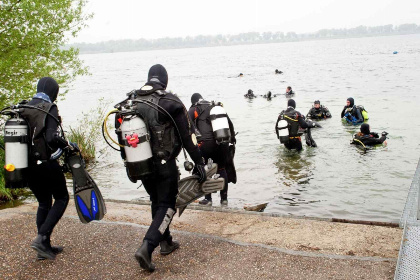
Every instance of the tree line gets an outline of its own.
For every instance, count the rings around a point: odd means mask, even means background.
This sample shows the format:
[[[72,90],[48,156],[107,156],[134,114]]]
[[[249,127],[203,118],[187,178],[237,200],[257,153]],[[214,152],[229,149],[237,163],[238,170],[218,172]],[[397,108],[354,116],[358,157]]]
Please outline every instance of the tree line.
[[[233,35],[203,35],[171,38],[169,37],[149,40],[143,39],[134,40],[130,39],[120,40],[114,40],[96,43],[78,43],[66,46],[81,50],[80,53],[125,52],[134,51],[181,48],[191,48],[251,44],[287,42],[326,39],[377,36],[411,34],[420,33],[420,26],[416,24],[404,24],[397,26],[389,25],[366,27],[368,26],[360,26],[348,29],[344,28],[340,29],[323,29],[313,33],[304,33],[298,34],[294,32],[262,32],[250,32]]]

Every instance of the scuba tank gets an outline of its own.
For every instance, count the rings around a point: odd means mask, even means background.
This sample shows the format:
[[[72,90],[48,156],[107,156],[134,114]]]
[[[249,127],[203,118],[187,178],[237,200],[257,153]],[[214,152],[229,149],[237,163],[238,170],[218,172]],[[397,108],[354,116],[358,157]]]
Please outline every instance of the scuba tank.
[[[223,143],[230,142],[231,135],[228,122],[227,115],[225,110],[221,105],[221,103],[218,103],[214,104],[213,107],[210,111],[210,113],[209,118],[210,118],[213,131],[213,134],[217,144]]]
[[[120,128],[122,137],[124,142],[124,151],[126,155],[126,166],[128,175],[132,179],[137,180],[144,176],[152,173],[153,171],[152,150],[150,142],[150,136],[145,122],[138,115],[128,115],[123,118]]]
[[[5,164],[4,168],[5,188],[22,188],[27,187],[27,176],[26,176],[28,168],[29,142],[29,127],[26,121],[18,115],[10,118],[5,124],[4,131],[5,153]]]
[[[281,143],[283,144],[288,142],[289,140],[289,132],[287,128],[288,128],[288,123],[287,121],[283,119],[284,120],[280,120],[277,127],[278,131],[278,135]]]

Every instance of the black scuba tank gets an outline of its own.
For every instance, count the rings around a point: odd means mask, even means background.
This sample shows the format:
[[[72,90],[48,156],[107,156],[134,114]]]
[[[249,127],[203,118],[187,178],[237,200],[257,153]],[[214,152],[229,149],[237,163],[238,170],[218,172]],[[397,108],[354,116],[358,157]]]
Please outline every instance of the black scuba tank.
[[[28,186],[27,178],[28,166],[29,144],[29,127],[27,122],[22,118],[18,116],[14,116],[5,123],[4,130],[5,154],[5,164],[4,168],[5,188],[23,188]]]

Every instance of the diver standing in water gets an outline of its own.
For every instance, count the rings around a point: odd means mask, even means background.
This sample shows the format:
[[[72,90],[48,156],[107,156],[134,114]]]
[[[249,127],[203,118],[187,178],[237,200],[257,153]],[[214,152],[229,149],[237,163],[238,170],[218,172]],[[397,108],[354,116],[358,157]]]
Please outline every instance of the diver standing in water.
[[[369,124],[363,123],[360,128],[360,132],[354,135],[353,140],[351,144],[366,146],[373,146],[385,143],[386,145],[386,141],[388,133],[384,131],[384,132],[381,133],[381,137],[379,137],[378,133],[372,132],[371,133]]]
[[[281,112],[276,123],[275,129],[277,137],[284,146],[289,150],[294,149],[298,151],[302,150],[301,135],[304,133],[298,130],[303,129],[320,126],[315,122],[306,122],[304,116],[301,115],[301,113],[295,110],[296,106],[296,102],[292,99],[288,99],[288,108]],[[283,124],[279,127],[280,122]]]
[[[215,106],[221,106],[221,104],[204,100],[202,96],[198,93],[194,93],[191,98],[191,102],[192,104],[188,112],[190,117],[194,122],[196,127],[200,133],[200,137],[198,137],[199,146],[206,163],[211,158],[214,162],[218,164],[218,169],[217,173],[223,178],[225,179],[225,184],[224,189],[220,191],[221,205],[226,207],[228,203],[227,196],[229,179],[226,170],[227,157],[230,156],[229,149],[229,142],[235,144],[236,142],[235,133],[233,124],[227,114],[223,115],[219,114],[219,117],[227,118],[229,132],[224,136],[220,135],[221,141],[215,137],[214,128],[212,125],[212,121],[213,117],[212,110]],[[212,206],[212,195],[210,193],[205,195],[205,198],[198,203],[204,205]]]
[[[64,175],[61,167],[57,159],[61,154],[63,149],[67,148],[69,145],[74,146],[75,144],[69,143],[58,134],[58,120],[60,120],[58,113],[57,105],[53,103],[56,99],[59,91],[59,86],[53,78],[49,77],[42,77],[37,84],[37,93],[27,105],[42,109],[43,111],[32,108],[23,108],[22,116],[29,122],[31,140],[31,144],[29,158],[29,168],[28,177],[29,187],[34,194],[39,204],[37,212],[36,221],[38,231],[38,235],[31,245],[32,248],[38,252],[38,259],[55,259],[55,256],[63,251],[63,247],[59,246],[51,246],[51,234],[67,208],[69,196]]]
[[[121,149],[121,156],[125,160],[129,179],[134,182],[141,180],[145,189],[150,196],[152,217],[152,222],[143,240],[142,244],[135,254],[135,258],[143,269],[153,272],[156,268],[151,259],[153,251],[160,245],[160,253],[167,256],[179,247],[179,243],[173,240],[169,228],[170,224],[175,213],[176,200],[178,192],[179,170],[175,160],[184,145],[195,165],[201,183],[206,180],[206,172],[204,166],[204,161],[198,148],[193,126],[189,119],[187,110],[180,99],[166,90],[168,82],[168,75],[166,69],[158,63],[150,68],[146,84],[138,90],[132,91],[129,97],[118,105],[121,109],[135,103],[135,115],[124,116],[124,109],[116,117],[116,122],[117,133],[120,144],[124,144],[130,148],[148,142],[150,154],[145,161],[130,162],[132,154],[126,153],[125,149]],[[140,118],[137,123],[143,124],[142,129],[147,129],[148,133],[142,136],[135,133],[128,135],[122,132],[125,124],[133,122]]]
[[[318,120],[330,118],[332,117],[330,112],[326,106],[321,105],[319,100],[315,100],[314,103],[313,107],[310,109],[306,117],[313,120]]]
[[[349,97],[346,102],[346,107],[345,105],[341,113],[341,118],[344,118],[348,123],[357,124],[363,123],[364,119],[364,118],[361,111],[354,103],[354,99],[351,97]]]

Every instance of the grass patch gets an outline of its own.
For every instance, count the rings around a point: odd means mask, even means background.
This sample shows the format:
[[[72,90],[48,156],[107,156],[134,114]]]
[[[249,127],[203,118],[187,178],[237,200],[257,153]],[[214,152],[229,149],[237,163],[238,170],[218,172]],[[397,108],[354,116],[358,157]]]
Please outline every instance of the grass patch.
[[[82,118],[77,119],[78,126],[70,126],[66,134],[67,139],[71,142],[77,143],[81,152],[81,154],[87,164],[94,162],[96,157],[96,143],[98,143],[102,137],[101,129],[103,120],[107,112],[108,106],[110,102],[105,100],[102,98],[98,100],[98,106],[92,109],[86,113],[82,113]]]

